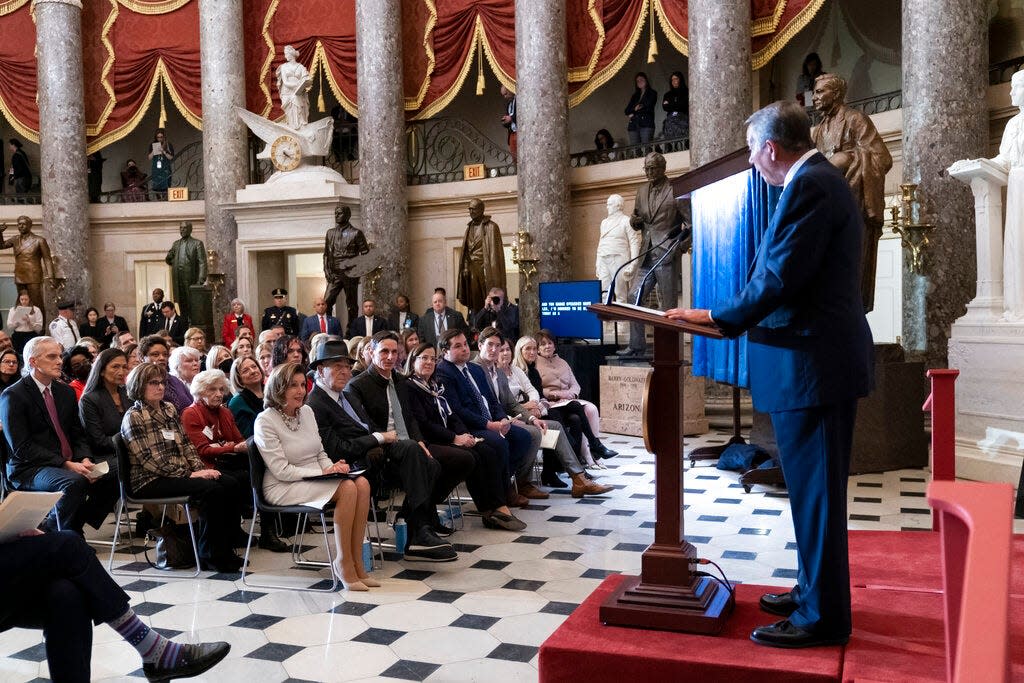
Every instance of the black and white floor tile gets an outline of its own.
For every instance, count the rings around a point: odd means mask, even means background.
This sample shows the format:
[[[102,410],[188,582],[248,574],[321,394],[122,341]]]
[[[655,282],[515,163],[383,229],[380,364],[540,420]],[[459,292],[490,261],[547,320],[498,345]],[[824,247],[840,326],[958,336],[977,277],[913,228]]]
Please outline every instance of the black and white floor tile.
[[[537,648],[609,573],[639,571],[641,553],[653,539],[653,458],[636,438],[611,435],[605,442],[622,453],[594,476],[617,488],[606,497],[574,500],[565,489],[517,514],[530,526],[521,534],[483,529],[478,517],[466,516],[464,528],[451,537],[460,553],[458,562],[437,565],[396,561],[393,556],[374,574],[385,585],[366,593],[321,593],[244,588],[236,575],[204,574],[195,579],[116,577],[132,598],[133,607],[154,628],[185,641],[225,640],[233,644],[229,658],[201,680],[218,682],[339,681],[537,681]],[[775,585],[789,585],[795,575],[796,560],[788,502],[783,491],[757,487],[747,495],[737,481],[739,475],[700,464],[685,473],[686,535],[701,555],[720,563],[730,580]],[[853,477],[850,487],[850,529],[929,528],[930,518],[924,496],[928,473],[908,470]],[[0,633],[0,681],[12,683],[45,679],[48,672],[40,631],[16,630]],[[138,655],[107,626],[94,630],[93,680],[141,680]],[[326,572],[292,569],[289,556],[257,551],[251,562],[260,579],[311,586],[326,578]],[[713,433],[687,441],[687,448],[724,442],[723,434]],[[112,525],[98,532],[97,538],[111,538]]]

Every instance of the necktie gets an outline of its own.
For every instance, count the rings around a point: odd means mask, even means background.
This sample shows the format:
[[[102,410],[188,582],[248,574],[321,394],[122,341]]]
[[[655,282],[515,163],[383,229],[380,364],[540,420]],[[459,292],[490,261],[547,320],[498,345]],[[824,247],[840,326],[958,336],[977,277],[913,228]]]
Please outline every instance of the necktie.
[[[387,392],[390,406],[395,425],[395,429],[400,439],[408,439],[409,435],[395,387],[394,382],[389,379]]]
[[[60,423],[57,413],[55,402],[48,386],[43,390],[43,397],[51,423],[57,435],[61,445],[61,454],[65,461],[70,460],[73,454],[71,446]]]
[[[166,318],[165,321],[165,330],[169,332],[171,325],[171,318]]]
[[[72,333],[74,341],[77,342],[79,338],[78,337],[75,327],[71,323],[71,321],[65,318],[66,323]],[[52,396],[51,399],[52,401]]]
[[[326,322],[324,316],[320,315],[322,316],[319,316],[320,322],[320,329],[321,333],[326,333],[327,331]]]
[[[490,420],[490,411],[487,405],[487,403],[468,370],[468,367],[463,367],[462,372],[469,383],[477,400],[478,406],[484,415]]]
[[[365,429],[368,433],[370,431],[368,425],[364,422],[362,420],[356,412],[343,393],[339,396],[339,402],[346,414]]]
[[[439,341],[446,330],[445,329],[445,322],[443,316],[435,313],[435,321],[436,333]]]

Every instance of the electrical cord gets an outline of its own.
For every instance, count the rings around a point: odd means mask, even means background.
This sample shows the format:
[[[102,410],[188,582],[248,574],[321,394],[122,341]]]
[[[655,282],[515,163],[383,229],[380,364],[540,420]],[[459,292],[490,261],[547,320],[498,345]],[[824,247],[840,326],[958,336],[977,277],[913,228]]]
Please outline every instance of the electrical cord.
[[[723,569],[715,562],[709,559],[703,558],[690,558],[690,565],[711,565],[717,569],[721,577],[715,575],[709,572],[701,571],[694,571],[694,575],[708,577],[713,579],[725,588],[729,592],[730,596],[734,597],[734,588],[727,578]]]

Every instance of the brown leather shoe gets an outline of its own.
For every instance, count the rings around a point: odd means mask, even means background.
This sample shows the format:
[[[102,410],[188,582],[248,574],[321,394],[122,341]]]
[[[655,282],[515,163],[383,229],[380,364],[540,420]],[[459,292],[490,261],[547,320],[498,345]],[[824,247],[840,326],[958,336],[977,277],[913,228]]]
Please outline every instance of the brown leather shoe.
[[[549,498],[549,494],[540,490],[530,482],[518,482],[518,488],[519,494],[526,497],[528,499],[540,500]]]
[[[606,486],[600,485],[587,478],[584,473],[572,474],[572,489],[571,494],[573,498],[581,498],[586,495],[598,495],[605,494],[613,490],[613,486]]]
[[[529,499],[517,492],[515,488],[513,487],[509,489],[507,496],[507,503],[508,507],[526,507],[529,503]]]

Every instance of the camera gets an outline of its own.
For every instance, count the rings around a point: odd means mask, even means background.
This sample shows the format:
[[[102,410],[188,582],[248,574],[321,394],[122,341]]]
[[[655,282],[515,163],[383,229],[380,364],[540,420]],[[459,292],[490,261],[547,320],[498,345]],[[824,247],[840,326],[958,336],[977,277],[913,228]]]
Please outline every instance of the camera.
[[[501,297],[497,296],[493,296],[492,298],[491,296],[491,301],[494,306],[496,306],[500,305],[501,301]]]

